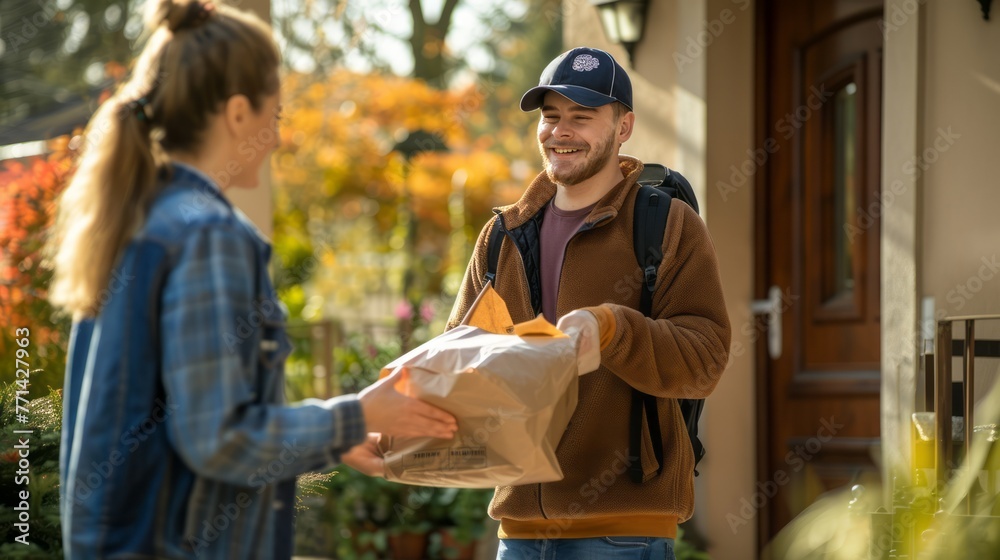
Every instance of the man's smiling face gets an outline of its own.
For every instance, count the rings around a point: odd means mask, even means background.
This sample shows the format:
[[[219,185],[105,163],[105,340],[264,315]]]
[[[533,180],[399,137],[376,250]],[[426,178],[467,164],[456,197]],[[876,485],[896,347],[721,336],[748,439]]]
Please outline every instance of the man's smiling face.
[[[553,91],[549,91],[545,95],[537,131],[539,147],[545,164],[545,170],[550,180],[565,186],[574,185],[591,178],[612,162],[612,157],[617,153],[616,138],[617,121],[611,104],[594,108],[582,106]],[[617,166],[617,157],[613,162]]]

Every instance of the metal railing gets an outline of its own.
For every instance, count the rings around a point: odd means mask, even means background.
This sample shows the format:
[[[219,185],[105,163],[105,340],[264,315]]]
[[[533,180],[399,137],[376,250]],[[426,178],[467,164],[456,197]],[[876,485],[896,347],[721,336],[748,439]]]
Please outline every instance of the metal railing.
[[[943,488],[948,481],[952,469],[954,448],[952,419],[953,413],[952,358],[959,354],[963,357],[962,376],[963,395],[964,457],[967,463],[971,454],[975,423],[974,407],[975,385],[975,358],[1000,358],[997,341],[979,341],[987,343],[977,345],[975,328],[977,321],[1000,321],[1000,315],[967,316],[948,317],[938,321],[936,331],[936,350],[933,356],[925,356],[925,386],[930,390],[933,371],[933,391],[925,395],[925,405],[935,412],[935,471],[938,488]],[[957,322],[964,323],[964,338],[961,342],[961,353],[956,353],[956,345],[953,339],[953,325]],[[972,497],[967,495],[964,500],[965,514],[972,514]]]

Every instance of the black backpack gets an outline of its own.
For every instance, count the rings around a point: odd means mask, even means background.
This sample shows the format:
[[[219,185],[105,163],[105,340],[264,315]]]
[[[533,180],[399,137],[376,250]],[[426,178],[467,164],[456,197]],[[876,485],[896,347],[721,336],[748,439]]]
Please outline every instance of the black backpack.
[[[640,309],[646,317],[652,315],[652,296],[655,292],[658,268],[663,259],[661,248],[671,201],[676,198],[686,203],[699,213],[699,206],[690,183],[679,173],[659,164],[646,164],[637,181],[639,188],[635,203],[633,237],[635,254],[644,277],[644,286],[640,298]],[[641,433],[642,411],[644,409],[659,468],[657,474],[662,470],[663,461],[662,440],[655,397],[633,389],[630,423],[630,455],[641,458],[629,468],[632,479],[637,482],[642,482],[641,453]],[[698,436],[698,424],[704,405],[704,399],[677,399],[687,429],[695,460],[695,476],[699,474],[696,468],[706,452]]]
[[[640,298],[640,310],[648,317],[652,312],[652,296],[655,291],[658,267],[662,260],[661,247],[671,200],[675,198],[682,200],[699,213],[699,207],[690,183],[679,173],[659,164],[646,164],[637,181],[639,188],[635,203],[633,240],[636,257],[643,274],[643,289]],[[644,410],[658,465],[657,475],[663,470],[662,438],[655,397],[641,392],[633,388],[630,417],[629,456],[636,458],[629,467],[630,478],[636,483],[643,483],[641,431]],[[705,449],[698,436],[698,423],[704,404],[704,399],[678,399],[692,447],[696,466],[705,455]],[[500,250],[504,228],[494,226],[487,244],[488,268],[486,276],[488,281],[495,282]]]

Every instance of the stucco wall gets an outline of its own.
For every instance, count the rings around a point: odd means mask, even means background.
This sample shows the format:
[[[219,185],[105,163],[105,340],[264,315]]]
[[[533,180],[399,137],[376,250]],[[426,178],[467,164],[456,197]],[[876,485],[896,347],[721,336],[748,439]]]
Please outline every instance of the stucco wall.
[[[718,186],[723,183],[731,184],[732,166],[739,166],[747,159],[747,150],[755,150],[754,121],[754,80],[755,2],[750,0],[708,0],[705,19],[712,31],[712,40],[703,56],[706,64],[706,191],[707,219],[719,258],[725,295],[733,330],[730,364],[715,392],[708,401],[704,428],[711,460],[706,457],[705,481],[700,489],[706,501],[704,510],[713,559],[752,559],[757,549],[757,514],[747,519],[743,500],[752,501],[756,490],[757,423],[755,367],[757,342],[747,333],[755,333],[749,311],[754,283],[754,190],[752,178],[735,191]],[[685,53],[698,51],[685,39]],[[706,23],[692,27],[697,32],[704,31]]]
[[[1000,173],[997,168],[1000,151],[1000,5],[994,4],[991,22],[982,20],[978,3],[928,0],[926,6],[921,141],[917,158],[911,165],[912,173],[923,175],[923,257],[920,269],[923,281],[923,296],[933,298],[937,315],[1000,314]],[[1000,360],[981,360],[977,362],[980,395],[986,390],[1000,366]],[[977,338],[1000,339],[1000,321],[977,328]],[[957,328],[954,338],[964,337],[964,331]],[[954,362],[956,375],[961,363]]]

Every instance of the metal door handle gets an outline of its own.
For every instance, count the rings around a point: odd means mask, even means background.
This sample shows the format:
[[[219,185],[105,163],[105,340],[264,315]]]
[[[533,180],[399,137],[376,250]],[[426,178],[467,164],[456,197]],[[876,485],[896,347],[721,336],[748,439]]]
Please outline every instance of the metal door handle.
[[[768,352],[771,359],[776,360],[781,357],[782,349],[782,320],[782,290],[777,286],[771,286],[768,292],[768,299],[762,300],[753,300],[751,303],[751,313],[754,315],[766,314],[768,317],[767,321],[768,327]]]

